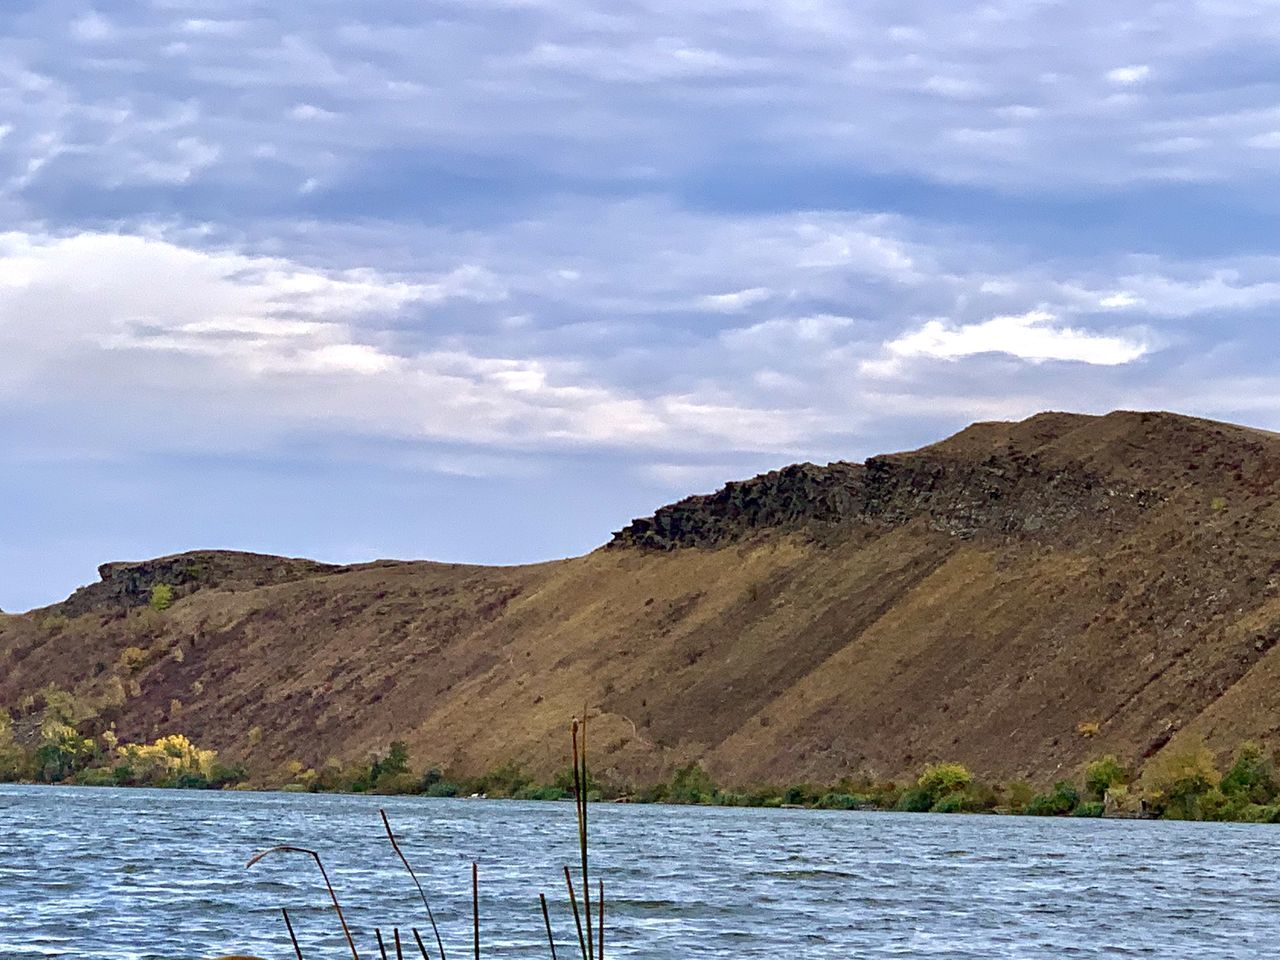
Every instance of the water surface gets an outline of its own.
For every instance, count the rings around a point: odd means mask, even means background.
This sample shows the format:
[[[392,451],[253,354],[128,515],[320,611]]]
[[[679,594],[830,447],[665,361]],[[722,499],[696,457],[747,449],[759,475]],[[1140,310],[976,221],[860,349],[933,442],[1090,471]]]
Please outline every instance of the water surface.
[[[1259,957],[1272,955],[1280,926],[1280,828],[1263,826],[646,806],[593,805],[593,855],[606,884],[608,957],[932,958]],[[549,894],[562,960],[577,955],[560,866],[573,862],[575,833],[572,804],[248,793],[15,787],[0,787],[0,958],[194,958],[241,951],[284,960],[292,956],[278,908],[288,907],[309,960],[349,956],[313,864],[304,858],[270,858],[247,872],[243,863],[257,850],[288,841],[321,851],[366,959],[378,956],[372,928],[427,926],[413,889],[382,834],[377,809],[385,806],[433,901],[451,959],[470,957],[470,861],[479,861],[485,957],[547,957],[537,894]]]

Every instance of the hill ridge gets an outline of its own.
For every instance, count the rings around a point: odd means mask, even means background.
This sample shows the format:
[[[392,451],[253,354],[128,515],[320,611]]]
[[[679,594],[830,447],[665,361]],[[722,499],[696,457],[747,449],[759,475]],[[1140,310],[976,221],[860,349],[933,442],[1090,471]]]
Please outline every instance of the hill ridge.
[[[853,463],[796,464],[661,508],[585,556],[521,568],[416,562],[341,566],[212,550],[103,567],[103,581],[46,610],[0,617],[0,706],[16,714],[36,709],[39,690],[52,683],[74,694],[89,730],[139,740],[179,730],[272,781],[287,764],[363,758],[395,739],[407,740],[414,760],[477,773],[511,759],[541,774],[558,769],[561,726],[587,702],[593,710],[601,775],[642,783],[698,759],[724,784],[809,778],[827,783],[857,769],[894,777],[931,760],[960,759],[985,776],[1043,780],[1105,752],[1137,765],[1198,736],[1223,752],[1249,737],[1280,748],[1280,435],[1172,414],[1124,411],[1099,417],[1049,412],[1022,421],[978,423],[936,444]],[[145,603],[152,585],[180,576],[172,608],[158,613]]]

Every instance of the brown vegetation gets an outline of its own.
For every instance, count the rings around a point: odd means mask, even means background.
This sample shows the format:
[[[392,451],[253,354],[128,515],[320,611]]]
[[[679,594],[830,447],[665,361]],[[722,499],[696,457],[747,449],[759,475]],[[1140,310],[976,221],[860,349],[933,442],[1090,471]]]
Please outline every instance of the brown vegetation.
[[[721,784],[831,782],[856,774],[898,778],[931,762],[959,759],[984,779],[1045,784],[1105,753],[1137,771],[1163,751],[1202,741],[1219,759],[1247,739],[1270,751],[1280,745],[1280,436],[1168,414],[1117,413],[1102,418],[1048,413],[1017,424],[978,424],[937,445],[856,464],[792,467],[666,508],[620,532],[609,547],[572,560],[509,569],[409,562],[342,567],[217,552],[104,568],[107,579],[55,607],[0,619],[0,698],[18,732],[37,692],[53,683],[91,706],[89,724],[139,743],[178,730],[269,783],[290,763],[320,771],[329,758],[351,763],[404,739],[415,759],[475,775],[513,760],[545,781],[561,767],[557,731],[589,700],[598,776],[615,782],[654,783],[696,760]],[[172,586],[172,605],[153,610],[152,591],[160,582]]]

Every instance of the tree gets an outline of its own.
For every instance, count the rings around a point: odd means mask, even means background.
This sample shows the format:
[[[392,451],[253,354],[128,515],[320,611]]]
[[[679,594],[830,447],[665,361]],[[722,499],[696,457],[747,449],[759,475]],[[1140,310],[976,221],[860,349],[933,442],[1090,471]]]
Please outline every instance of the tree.
[[[1253,742],[1245,742],[1239,748],[1233,763],[1221,782],[1221,790],[1225,795],[1256,804],[1268,804],[1275,799],[1278,789],[1274,764],[1259,745]]]
[[[1096,800],[1101,801],[1105,800],[1107,791],[1111,788],[1125,783],[1128,779],[1127,772],[1114,755],[1106,755],[1086,766],[1084,781],[1087,793]]]
[[[927,793],[931,800],[935,802],[951,794],[962,792],[973,784],[973,775],[963,764],[953,763],[939,763],[927,765],[919,778],[917,784],[919,788]]]
[[[1203,802],[1211,793],[1215,794],[1222,777],[1215,766],[1212,752],[1201,742],[1194,742],[1180,752],[1163,751],[1148,765],[1143,778],[1148,787],[1148,796],[1160,814],[1177,819],[1201,819]]]
[[[174,598],[173,587],[166,583],[158,583],[152,587],[149,600],[149,605],[152,610],[159,612],[165,611],[172,605]]]

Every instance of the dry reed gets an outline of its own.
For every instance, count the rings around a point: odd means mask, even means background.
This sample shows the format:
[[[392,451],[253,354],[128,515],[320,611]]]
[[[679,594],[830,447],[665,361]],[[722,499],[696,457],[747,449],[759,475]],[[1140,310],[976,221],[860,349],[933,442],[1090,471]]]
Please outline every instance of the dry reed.
[[[603,879],[597,879],[597,900],[598,914],[594,924],[591,906],[588,821],[587,720],[585,709],[582,717],[573,719],[571,727],[574,797],[582,886],[581,910],[569,866],[564,866],[564,876],[583,960],[604,960],[605,901]],[[245,866],[249,869],[269,855],[280,853],[295,853],[309,855],[317,864],[354,960],[361,960],[337,895],[320,856],[316,851],[292,845],[279,845],[254,855]],[[440,953],[440,960],[447,960],[443,939],[425,891],[409,860],[396,838],[385,810],[379,810],[386,834],[393,850],[410,876],[425,909]],[[481,960],[482,951],[480,913],[478,863],[473,862],[471,879],[472,907],[472,940],[474,960]],[[540,902],[551,960],[558,960],[546,894],[539,894]],[[297,960],[303,960],[303,954],[287,911],[282,908],[282,914]],[[411,931],[423,960],[432,960],[417,927],[411,927]],[[399,927],[392,927],[392,937],[397,960],[403,960],[403,947]],[[373,931],[382,960],[388,960],[387,946],[379,927]]]

